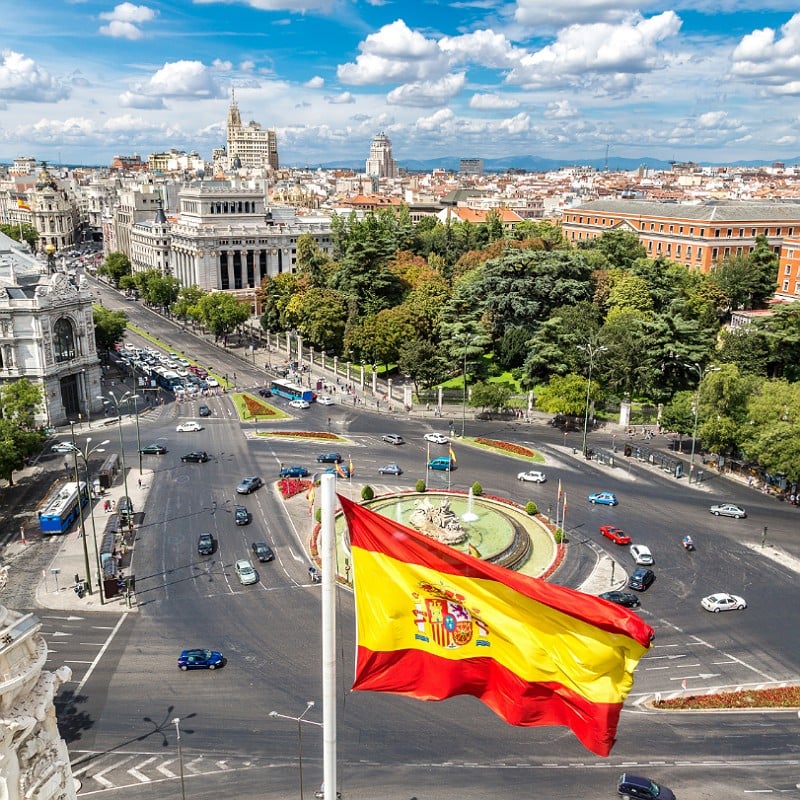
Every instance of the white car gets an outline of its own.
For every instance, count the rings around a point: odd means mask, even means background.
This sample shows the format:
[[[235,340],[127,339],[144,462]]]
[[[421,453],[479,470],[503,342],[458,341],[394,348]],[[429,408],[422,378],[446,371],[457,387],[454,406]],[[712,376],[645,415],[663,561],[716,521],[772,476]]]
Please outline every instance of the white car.
[[[68,453],[72,453],[74,449],[71,443],[67,442],[58,442],[51,447],[51,451],[57,453],[63,454]]]
[[[740,610],[746,608],[746,602],[742,597],[725,593],[716,593],[706,597],[701,600],[701,604],[704,609],[710,612],[719,613],[720,611],[735,610]]]
[[[531,471],[522,472],[517,475],[517,479],[520,481],[540,483],[544,483],[546,480],[546,476],[543,472],[535,470],[529,470]]]
[[[257,573],[249,560],[244,559],[240,560],[237,560],[235,564],[235,571],[241,584],[248,585],[256,583],[258,579]]]
[[[191,432],[200,431],[204,428],[197,422],[192,420],[193,421],[187,421],[180,424],[176,427],[176,432]]]
[[[446,444],[450,441],[448,437],[443,434],[439,433],[428,433],[424,435],[424,440],[436,444]]]
[[[325,395],[321,395],[316,398],[316,401],[319,405],[328,406],[334,405],[334,400],[329,396]]]
[[[219,383],[214,377],[209,376],[205,378],[206,385],[210,388],[214,388],[219,387]]]
[[[632,544],[629,549],[632,557],[637,565],[641,565],[648,566],[654,564],[654,558],[651,551],[647,546],[639,544]]]
[[[311,404],[307,401],[300,399],[296,399],[289,402],[289,407],[297,409],[309,409]]]

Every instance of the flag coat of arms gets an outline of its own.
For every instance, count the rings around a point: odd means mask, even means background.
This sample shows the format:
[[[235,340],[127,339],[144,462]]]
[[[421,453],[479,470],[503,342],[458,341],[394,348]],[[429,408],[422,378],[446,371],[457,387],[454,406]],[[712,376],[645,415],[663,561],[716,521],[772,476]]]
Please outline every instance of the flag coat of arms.
[[[339,496],[350,534],[357,617],[356,689],[395,693],[425,700],[441,700],[461,694],[476,696],[509,724],[522,726],[567,725],[590,751],[606,757],[611,751],[623,702],[633,684],[633,670],[652,641],[653,631],[636,613],[593,596],[533,578],[472,557]]]

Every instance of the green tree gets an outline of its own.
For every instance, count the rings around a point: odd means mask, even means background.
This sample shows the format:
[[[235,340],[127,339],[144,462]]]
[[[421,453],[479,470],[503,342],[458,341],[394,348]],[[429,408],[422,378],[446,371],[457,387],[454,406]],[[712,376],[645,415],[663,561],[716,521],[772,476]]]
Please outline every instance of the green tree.
[[[105,261],[98,269],[98,274],[108,277],[112,283],[118,283],[123,276],[131,274],[131,264],[129,258],[122,252],[116,251],[109,254]]]
[[[540,387],[536,396],[536,406],[546,413],[562,414],[570,416],[581,416],[585,413],[587,389],[587,381],[585,377],[574,374],[563,376],[553,375],[546,386]],[[601,398],[600,385],[593,380],[589,386],[589,396],[590,402],[596,402]]]
[[[313,286],[297,298],[297,306],[293,309],[292,316],[295,320],[297,329],[301,332],[305,340],[320,350],[331,352],[340,352],[342,347],[347,310],[345,299],[335,290]]]
[[[0,417],[11,422],[23,430],[31,430],[35,428],[35,415],[44,409],[43,389],[39,384],[35,384],[25,377],[0,384]]]
[[[17,224],[0,224],[0,232],[17,241],[22,241],[27,242],[33,252],[35,251],[40,237],[37,229],[32,225],[24,222],[21,226]]]
[[[127,327],[128,318],[124,311],[113,311],[96,304],[93,308],[93,315],[95,330],[95,341],[98,349],[109,352],[115,348],[124,338]]]
[[[513,395],[513,390],[510,384],[498,382],[478,382],[473,385],[471,391],[469,398],[469,405],[489,411],[499,411],[508,407],[510,399]]]
[[[499,212],[493,208],[488,211],[485,217],[483,225],[484,225],[488,242],[492,242],[504,239],[504,231]]]
[[[185,326],[187,319],[192,319],[199,322],[200,316],[199,302],[206,292],[196,285],[192,285],[187,287],[183,287],[179,290],[177,298],[173,304],[171,310],[173,314],[183,321]]]
[[[428,391],[442,382],[449,376],[450,368],[450,363],[436,343],[415,336],[406,340],[399,349],[398,362],[398,370],[400,374],[410,375],[413,381],[418,394],[420,390]]]
[[[639,239],[636,233],[631,231],[611,230],[592,240],[585,245],[589,249],[594,250],[604,255],[610,267],[631,270],[638,260],[646,258],[647,254],[646,249]]]
[[[524,220],[513,227],[512,235],[515,240],[522,241],[528,240],[541,242],[542,249],[550,250],[557,249],[568,249],[568,243],[560,226],[544,220]]]
[[[232,295],[226,292],[212,292],[203,296],[198,303],[202,323],[214,334],[216,339],[222,338],[224,343],[227,344],[227,336],[250,317],[250,308],[249,303],[238,300]]]
[[[296,262],[297,271],[307,273],[312,287],[325,287],[332,272],[332,262],[322,250],[312,234],[304,234],[297,239]]]
[[[762,336],[768,349],[768,360],[767,367],[769,376],[775,378],[784,377],[791,381],[800,381],[800,301],[776,307],[770,316],[755,321],[753,329]]]
[[[277,331],[286,330],[291,327],[286,317],[286,310],[294,295],[299,292],[300,276],[293,273],[283,273],[265,279],[261,286],[257,291],[260,296],[262,310],[261,325],[264,330]]]

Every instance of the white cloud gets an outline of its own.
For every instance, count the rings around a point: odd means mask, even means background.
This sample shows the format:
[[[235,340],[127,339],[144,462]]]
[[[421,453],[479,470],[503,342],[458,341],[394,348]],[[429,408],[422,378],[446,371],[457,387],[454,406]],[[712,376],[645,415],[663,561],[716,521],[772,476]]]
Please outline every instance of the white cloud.
[[[331,104],[351,104],[356,102],[355,97],[349,92],[344,92],[333,96],[325,96],[324,100]]]
[[[796,78],[800,67],[800,14],[795,14],[788,22],[781,27],[779,36],[773,28],[758,29],[743,37],[732,53],[732,74],[747,82],[763,86],[771,93],[781,96],[800,94],[800,81]]]
[[[597,22],[617,22],[634,12],[642,6],[641,0],[572,0],[568,3],[547,3],[540,0],[517,0],[514,18],[518,23],[527,26],[559,28],[574,24],[583,24]]]
[[[410,30],[403,20],[397,20],[368,35],[359,45],[361,53],[354,63],[339,65],[337,75],[342,82],[355,85],[381,84],[388,82],[423,80],[442,75],[447,71],[447,61],[434,40],[428,39],[418,32]]]
[[[324,79],[319,76],[314,76],[303,84],[306,88],[314,89],[318,89],[323,87],[325,83]]]
[[[476,63],[489,68],[505,68],[514,65],[525,52],[514,47],[505,35],[497,33],[491,30],[479,30],[471,33],[453,37],[444,37],[437,43],[440,50],[449,56],[452,64],[468,62]]]
[[[144,23],[152,21],[158,13],[146,6],[138,6],[128,2],[117,5],[111,12],[102,12],[99,17],[109,21],[109,25],[101,26],[99,30],[101,34],[115,38],[123,38],[131,40],[138,40],[144,35],[139,26]]]
[[[36,64],[33,60],[20,53],[10,50],[1,50],[0,55],[0,100],[11,101],[44,102],[54,102],[65,99],[71,94],[69,88],[53,77],[44,69]]]
[[[403,85],[391,91],[387,96],[387,102],[394,105],[415,106],[420,106],[424,107],[442,105],[461,91],[465,83],[465,73],[449,74],[436,81],[421,81]]]
[[[240,63],[239,67],[241,71],[246,72],[253,72],[255,69],[255,62],[251,60],[245,60]]]
[[[157,108],[162,106],[148,103],[165,98],[182,99],[203,99],[224,97],[225,93],[215,81],[213,68],[208,68],[200,61],[179,61],[167,63],[147,81],[135,84],[119,98],[126,107],[145,108]]]
[[[637,17],[616,25],[601,23],[589,25],[574,25],[559,32],[555,42],[523,57],[518,67],[512,70],[507,77],[508,82],[533,88],[563,84],[578,83],[585,86],[592,76],[604,73],[612,75],[631,74],[651,71],[661,63],[657,49],[659,42],[677,34],[682,22],[673,12],[669,11],[647,19]],[[621,90],[627,82],[630,89],[630,80],[614,76]]]
[[[166,107],[162,97],[156,96],[150,96],[126,91],[121,94],[118,99],[121,106],[128,108],[145,109],[162,109]]]
[[[579,113],[571,104],[569,100],[559,100],[548,104],[543,117],[550,119],[569,119],[578,117]]]
[[[257,10],[271,12],[287,11],[296,13],[315,12],[326,14],[331,12],[333,5],[332,0],[240,0],[241,4],[245,5]],[[193,0],[196,5],[215,4],[220,0]],[[228,0],[228,2],[234,3],[238,0]]]
[[[471,98],[469,102],[469,107],[474,109],[483,110],[490,110],[511,109],[519,107],[519,101],[509,97],[504,97],[495,93],[476,93]]]

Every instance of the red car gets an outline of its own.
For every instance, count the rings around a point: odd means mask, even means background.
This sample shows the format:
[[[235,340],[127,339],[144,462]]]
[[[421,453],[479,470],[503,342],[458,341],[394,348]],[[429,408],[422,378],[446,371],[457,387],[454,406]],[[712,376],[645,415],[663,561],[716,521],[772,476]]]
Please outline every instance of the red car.
[[[600,531],[603,536],[613,541],[619,545],[626,545],[631,543],[631,538],[623,530],[611,525],[605,525],[600,527]]]

